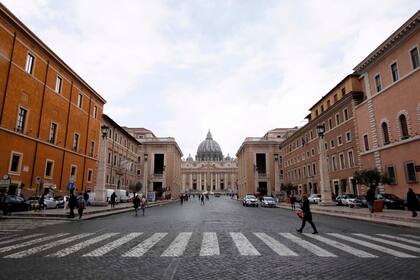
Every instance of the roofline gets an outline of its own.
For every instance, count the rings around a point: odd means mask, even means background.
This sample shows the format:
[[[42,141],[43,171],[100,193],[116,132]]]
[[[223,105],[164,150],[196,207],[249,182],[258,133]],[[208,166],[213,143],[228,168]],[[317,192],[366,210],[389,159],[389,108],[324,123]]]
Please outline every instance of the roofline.
[[[419,26],[420,20],[420,9],[416,13],[405,22],[394,32],[365,58],[357,65],[352,69],[359,74],[365,69],[373,62],[382,56],[382,55],[392,48],[389,48],[394,45],[403,37],[408,33],[412,32],[414,30]]]
[[[144,140],[148,138],[142,138],[142,142],[143,140],[142,144],[145,145],[149,145],[147,144],[153,145],[170,144],[174,144],[176,148],[179,152],[181,156],[180,155],[181,160],[184,155],[178,144],[175,139],[176,138],[172,138],[175,140],[171,141],[157,141],[149,140],[151,141],[146,140]],[[159,137],[154,138],[157,139],[159,139]],[[149,138],[150,139],[155,139],[153,138]]]
[[[324,100],[325,96],[326,97],[335,90],[346,80],[351,77],[355,77],[358,78],[359,76],[359,75],[355,73],[350,73],[352,74],[349,74],[338,83],[330,90],[328,91],[326,95],[322,96],[322,98],[317,101],[309,110],[310,111],[320,103]]]
[[[38,37],[20,20],[3,4],[0,1],[0,12],[6,16],[21,32],[25,34],[41,46],[41,48],[45,51],[50,55],[65,69],[69,72],[87,88],[98,98],[105,104],[106,100],[100,95],[85,81],[73,70],[56,54]]]
[[[134,137],[123,128],[111,118],[108,115],[104,114],[103,115],[103,121],[107,121],[111,123],[112,125],[116,127],[120,130],[128,137],[132,140],[136,142],[137,144],[142,145],[142,143],[141,143]]]

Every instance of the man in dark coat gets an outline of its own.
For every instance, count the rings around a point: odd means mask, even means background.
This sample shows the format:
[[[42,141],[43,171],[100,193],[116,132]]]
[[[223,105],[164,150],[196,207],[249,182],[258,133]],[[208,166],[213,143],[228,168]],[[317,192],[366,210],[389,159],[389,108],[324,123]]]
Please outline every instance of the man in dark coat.
[[[409,188],[408,192],[407,193],[407,204],[408,210],[411,210],[412,212],[412,217],[416,217],[417,215],[416,209],[417,209],[419,203],[417,197],[412,188]]]
[[[301,208],[303,212],[302,224],[300,229],[297,230],[297,232],[302,233],[306,223],[306,221],[310,223],[313,229],[313,234],[317,234],[318,232],[312,220],[312,215],[310,209],[310,204],[308,199],[306,195],[304,195],[302,199],[303,202]]]
[[[68,205],[70,210],[70,213],[69,218],[73,218],[75,217],[74,212],[74,208],[75,208],[77,204],[77,200],[76,196],[72,193],[71,192],[69,199]]]
[[[111,195],[110,199],[111,207],[112,208],[116,207],[115,206],[116,199],[116,195],[114,191]]]

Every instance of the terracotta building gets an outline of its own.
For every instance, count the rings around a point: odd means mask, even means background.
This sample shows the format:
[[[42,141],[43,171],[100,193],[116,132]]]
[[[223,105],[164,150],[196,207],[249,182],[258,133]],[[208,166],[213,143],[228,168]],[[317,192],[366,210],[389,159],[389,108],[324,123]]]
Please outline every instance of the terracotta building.
[[[380,186],[380,192],[392,193],[404,198],[408,187],[412,187],[416,193],[420,193],[420,99],[420,61],[419,57],[420,45],[420,10],[415,14],[353,69],[360,77],[362,90],[366,93],[364,102],[356,107],[357,125],[361,150],[360,155],[362,168],[376,168],[383,173],[387,174],[393,181],[391,185]]]
[[[24,193],[33,194],[36,186],[54,189],[58,192],[66,190],[68,184],[73,182],[78,191],[92,189],[95,181],[102,110],[105,100],[67,65],[16,17],[0,3],[0,164],[0,175],[10,175],[12,180],[11,193],[18,187],[23,187]]]
[[[169,198],[169,197],[176,198],[180,196],[182,180],[181,173],[181,164],[182,152],[174,138],[170,137],[157,137],[149,130],[142,128],[123,128],[142,144],[142,155],[139,156],[139,162],[143,167],[143,183],[148,192],[156,192],[157,199],[164,197]]]
[[[218,143],[213,138],[209,130],[205,140],[201,142],[197,150],[196,160],[193,159],[190,154],[186,160],[182,161],[181,167],[182,181],[182,192],[198,192],[209,191],[214,192],[237,193],[237,161],[228,155],[224,157],[221,149]]]
[[[280,193],[280,188],[283,175],[281,151],[281,144],[290,133],[297,129],[289,128],[277,128],[268,132],[262,137],[250,137],[246,138],[236,153],[238,169],[238,182],[239,196],[242,197],[247,194],[270,195],[276,195]]]
[[[319,153],[319,140],[317,126],[321,125],[325,128],[324,145],[326,151],[330,190],[335,196],[344,193],[360,193],[353,177],[354,172],[358,170],[359,164],[357,155],[359,150],[358,146],[356,125],[355,108],[363,99],[363,95],[357,75],[352,74],[347,76],[341,81],[323,97],[310,109],[310,113],[307,117],[308,123],[287,138],[282,144],[282,153],[284,168],[284,177],[283,184],[291,184],[296,187],[300,194],[320,193],[320,179],[321,169]]]

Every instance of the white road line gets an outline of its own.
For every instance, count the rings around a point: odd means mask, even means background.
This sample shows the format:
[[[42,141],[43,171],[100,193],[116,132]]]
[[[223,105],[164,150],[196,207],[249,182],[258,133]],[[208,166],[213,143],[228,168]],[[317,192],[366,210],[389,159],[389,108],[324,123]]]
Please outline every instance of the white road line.
[[[14,242],[17,241],[21,241],[23,240],[32,238],[37,237],[45,234],[39,233],[38,234],[34,234],[25,236],[21,236],[6,240],[1,241],[0,244],[1,245]]]
[[[7,244],[9,241],[7,240],[12,240],[10,239],[14,238],[18,236],[17,234],[13,234],[9,235],[8,234],[4,235],[1,235],[0,238],[0,245],[5,239]]]
[[[192,232],[181,232],[174,240],[167,249],[163,252],[161,256],[168,257],[175,257],[182,256],[185,250],[192,235]]]
[[[411,238],[420,239],[420,236],[409,234],[400,234],[403,236],[410,237]]]
[[[359,245],[367,247],[376,250],[380,251],[384,253],[398,257],[405,258],[416,258],[418,257],[412,255],[401,252],[385,247],[368,242],[358,239],[353,238],[351,237],[336,233],[328,233],[328,235],[333,236],[340,239],[355,243]]]
[[[250,256],[259,256],[260,254],[256,249],[242,233],[238,232],[230,232],[231,237],[233,240],[238,250],[241,255]]]
[[[307,250],[316,255],[322,257],[337,257],[336,255],[324,249],[309,242],[290,233],[278,233],[282,236],[302,247]]]
[[[304,235],[311,238],[324,243],[330,246],[361,258],[376,258],[377,256],[366,252],[347,245],[328,238],[319,235],[315,235],[306,233]]]
[[[408,245],[393,241],[391,241],[386,239],[374,237],[364,234],[356,233],[358,234],[352,234],[354,235],[365,238],[371,240],[389,245],[400,248],[410,251],[418,253],[420,253],[420,248],[416,247],[411,246],[413,245]]]
[[[135,232],[133,233],[127,234],[127,235],[118,239],[99,248],[83,255],[83,257],[97,257],[102,256],[114,249],[119,247],[137,237],[143,234],[144,233],[139,232]]]
[[[203,238],[200,252],[199,256],[207,256],[220,255],[220,251],[216,232],[204,232],[203,234]]]
[[[17,244],[6,247],[0,248],[0,253],[2,253],[17,249],[39,243],[64,236],[69,235],[69,233],[59,233],[61,234],[57,234],[44,237]]]
[[[139,244],[131,250],[122,255],[122,257],[138,257],[142,256],[149,250],[157,243],[167,235],[167,233],[155,233],[150,237]]]
[[[409,239],[397,236],[390,235],[386,234],[378,234],[376,235],[380,236],[396,240],[402,241],[408,243],[414,244],[416,245],[420,245],[420,241],[414,240]]]
[[[268,235],[264,233],[254,233],[254,234],[276,253],[281,256],[298,256],[298,254],[291,250],[287,247],[275,239]]]
[[[86,233],[82,234],[76,235],[46,244],[35,247],[6,256],[3,258],[21,258],[36,254],[37,253],[59,246],[87,237],[92,235],[95,233]]]
[[[47,257],[64,257],[68,255],[76,252],[91,245],[99,242],[114,236],[118,234],[119,233],[107,233],[88,240],[56,252],[57,253],[47,255]]]

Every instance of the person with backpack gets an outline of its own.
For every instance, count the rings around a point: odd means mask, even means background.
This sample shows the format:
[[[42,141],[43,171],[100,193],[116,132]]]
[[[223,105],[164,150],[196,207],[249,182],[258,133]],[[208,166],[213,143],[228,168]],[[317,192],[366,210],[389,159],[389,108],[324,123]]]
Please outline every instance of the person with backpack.
[[[80,196],[77,201],[78,210],[79,218],[80,219],[81,219],[83,214],[83,210],[84,210],[86,206],[86,202],[84,198],[82,197],[84,196]]]
[[[146,200],[145,196],[143,196],[140,201],[140,208],[142,209],[142,213],[144,217],[145,216]]]
[[[137,216],[138,209],[141,203],[141,201],[138,195],[136,195],[133,200],[133,204],[135,211],[135,216]]]
[[[115,207],[116,197],[116,195],[114,191],[111,195],[110,200],[111,208],[114,208]]]
[[[72,193],[71,193],[69,198],[68,205],[68,206],[70,210],[69,218],[74,218],[75,216],[74,212],[74,208],[75,208],[77,204],[77,200],[76,196]]]

